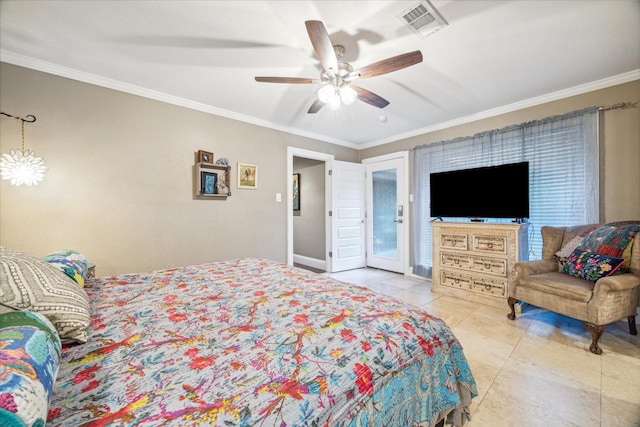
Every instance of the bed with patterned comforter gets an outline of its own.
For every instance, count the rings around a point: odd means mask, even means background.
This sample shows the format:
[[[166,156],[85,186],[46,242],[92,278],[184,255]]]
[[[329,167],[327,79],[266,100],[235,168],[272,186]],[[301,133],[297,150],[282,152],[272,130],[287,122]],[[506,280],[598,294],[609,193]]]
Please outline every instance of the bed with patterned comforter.
[[[128,274],[89,280],[85,287],[90,298],[92,315],[88,342],[62,348],[62,359],[49,410],[47,426],[276,426],[431,426],[447,417],[457,425],[465,423],[471,398],[478,392],[461,346],[445,323],[418,308],[381,294],[300,269],[262,259],[240,259],[139,274]]]

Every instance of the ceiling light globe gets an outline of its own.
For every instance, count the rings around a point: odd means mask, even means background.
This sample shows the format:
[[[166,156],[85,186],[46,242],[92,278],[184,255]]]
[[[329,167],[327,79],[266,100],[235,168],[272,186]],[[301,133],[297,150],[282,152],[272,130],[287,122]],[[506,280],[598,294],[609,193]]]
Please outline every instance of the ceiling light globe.
[[[329,103],[326,104],[329,109],[333,111],[340,109],[341,105],[341,100],[339,96],[337,95],[332,98]]]
[[[356,100],[358,95],[357,94],[357,93],[354,89],[347,85],[343,85],[340,89],[340,97],[342,101],[345,105],[349,105],[353,104]]]
[[[327,84],[318,91],[318,97],[320,101],[326,104],[330,104],[335,98],[338,98],[338,95],[336,93],[336,87],[331,84]]]

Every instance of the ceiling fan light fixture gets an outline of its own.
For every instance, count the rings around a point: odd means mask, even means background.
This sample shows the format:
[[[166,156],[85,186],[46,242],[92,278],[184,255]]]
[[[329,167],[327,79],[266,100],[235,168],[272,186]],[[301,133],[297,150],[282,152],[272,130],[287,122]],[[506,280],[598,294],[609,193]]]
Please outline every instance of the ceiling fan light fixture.
[[[329,109],[333,111],[339,110],[341,107],[341,100],[339,95],[337,95],[331,99],[329,103],[326,104]]]
[[[313,83],[319,83],[323,85],[317,92],[318,99],[314,101],[308,110],[307,114],[315,114],[325,106],[333,111],[340,108],[342,104],[349,105],[358,100],[377,108],[383,108],[389,105],[388,101],[378,95],[359,86],[350,86],[351,82],[357,79],[363,79],[381,75],[406,68],[419,63],[423,60],[422,53],[418,50],[387,58],[370,64],[356,70],[348,63],[342,61],[345,49],[342,45],[333,44],[323,23],[316,20],[307,20],[305,24],[310,41],[322,67],[321,80],[298,77],[254,77],[257,82],[306,84]],[[412,22],[426,12],[427,8],[423,5],[419,9],[408,13],[407,18]]]
[[[340,87],[340,98],[342,102],[346,105],[350,105],[354,103],[356,100],[358,96],[357,92],[354,89],[347,85],[344,85]]]
[[[321,88],[318,92],[318,97],[320,101],[326,104],[330,104],[337,97],[339,101],[339,96],[336,92],[336,87],[332,84],[327,84]]]

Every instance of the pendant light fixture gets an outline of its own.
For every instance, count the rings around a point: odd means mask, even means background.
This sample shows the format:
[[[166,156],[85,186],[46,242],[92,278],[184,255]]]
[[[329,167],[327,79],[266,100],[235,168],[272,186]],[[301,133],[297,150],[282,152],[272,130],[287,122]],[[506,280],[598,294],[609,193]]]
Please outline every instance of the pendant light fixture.
[[[36,116],[30,115],[23,118],[0,112],[2,115],[19,120],[21,120],[22,130],[21,128],[22,142],[20,149],[11,149],[9,154],[5,153],[0,157],[0,175],[2,179],[10,180],[12,185],[18,186],[25,184],[29,186],[36,185],[43,180],[47,168],[44,164],[44,159],[40,157],[36,157],[34,152],[29,150],[25,150],[24,123],[32,123],[36,121]]]

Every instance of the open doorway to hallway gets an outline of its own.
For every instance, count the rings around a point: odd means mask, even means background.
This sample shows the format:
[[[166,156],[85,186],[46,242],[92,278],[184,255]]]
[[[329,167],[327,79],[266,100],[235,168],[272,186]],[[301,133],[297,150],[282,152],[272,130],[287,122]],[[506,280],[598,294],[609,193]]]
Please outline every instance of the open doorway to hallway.
[[[292,211],[293,219],[293,259],[294,265],[304,267],[317,272],[326,272],[326,231],[325,216],[326,208],[325,161],[295,156],[293,156],[293,173],[294,177],[292,187],[294,203]]]

